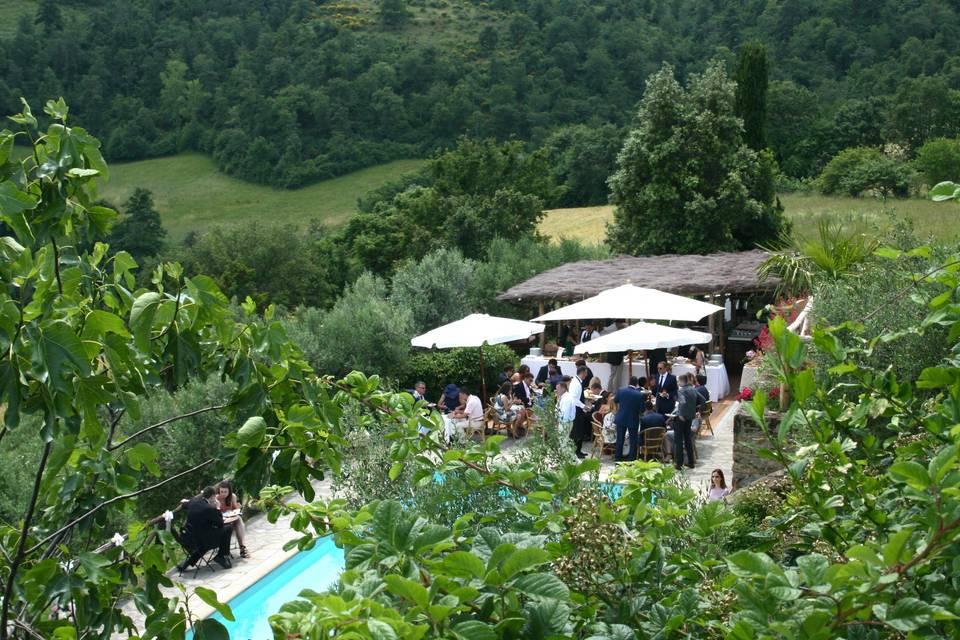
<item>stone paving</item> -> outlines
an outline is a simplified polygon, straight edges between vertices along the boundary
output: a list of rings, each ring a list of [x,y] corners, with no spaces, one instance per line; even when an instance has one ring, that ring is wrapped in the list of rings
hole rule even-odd
[[[246,545],[251,555],[250,559],[241,559],[234,549],[233,569],[225,570],[214,564],[215,571],[203,568],[195,575],[193,569],[178,577],[174,569],[172,578],[186,587],[187,593],[192,594],[195,587],[202,586],[215,590],[221,601],[227,602],[296,553],[296,549],[284,552],[283,544],[298,537],[289,527],[289,518],[280,518],[276,524],[270,524],[262,514],[246,521]],[[697,439],[698,461],[695,469],[685,469],[683,473],[693,488],[704,494],[708,491],[710,474],[714,468],[722,469],[728,481],[732,476],[733,454],[733,421],[738,402],[719,402],[716,406],[713,424],[714,435]],[[190,611],[199,619],[212,613],[212,609],[193,595],[190,599]],[[601,459],[600,480],[607,479],[616,466],[608,455]],[[139,626],[143,621],[143,617],[130,602],[123,608]],[[318,498],[330,498],[329,480],[316,485]],[[163,589],[173,598],[180,593],[175,589]],[[507,440],[505,448],[508,456],[511,442]],[[590,452],[590,445],[585,445],[585,452]]]
[[[714,416],[712,417],[713,435],[695,439],[698,456],[695,469],[683,469],[683,474],[692,488],[705,495],[709,492],[710,475],[715,468],[721,468],[728,482],[732,479],[733,456],[733,418],[739,403],[732,401],[723,401],[715,404]],[[602,456],[601,461],[600,479],[604,480],[609,477],[616,465],[609,456]],[[584,452],[592,451],[592,445],[585,445]]]
[[[290,517],[281,517],[275,524],[271,524],[262,513],[246,520],[246,545],[251,558],[246,559],[240,558],[236,547],[233,551],[232,569],[224,569],[213,563],[213,570],[203,567],[197,573],[193,567],[178,577],[176,569],[169,574],[174,581],[183,584],[190,597],[189,606],[191,613],[198,619],[209,616],[214,610],[192,594],[195,588],[201,586],[214,590],[221,602],[227,602],[294,555],[298,550],[284,551],[283,547],[286,542],[300,536],[289,527]],[[124,610],[139,627],[143,624],[144,617],[135,607],[131,601],[124,606]],[[318,498],[330,498],[330,484],[328,480],[321,483],[314,483]],[[161,588],[171,598],[181,595],[177,589]],[[115,638],[123,637],[115,634]]]

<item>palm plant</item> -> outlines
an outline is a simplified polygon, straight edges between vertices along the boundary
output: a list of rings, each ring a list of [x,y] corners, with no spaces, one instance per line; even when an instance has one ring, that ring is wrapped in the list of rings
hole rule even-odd
[[[776,295],[807,295],[812,291],[815,282],[822,279],[835,280],[852,273],[855,267],[871,257],[879,245],[878,241],[852,229],[846,229],[840,224],[823,218],[818,221],[816,236],[806,238],[783,234],[775,245],[761,246],[770,255],[757,270],[761,278],[776,277],[781,281]]]

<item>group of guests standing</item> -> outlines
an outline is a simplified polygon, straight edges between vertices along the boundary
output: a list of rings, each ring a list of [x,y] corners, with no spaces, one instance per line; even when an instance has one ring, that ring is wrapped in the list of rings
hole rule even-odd
[[[590,373],[586,366],[578,366],[576,376],[563,378],[556,384],[558,421],[570,424],[570,437],[574,440],[577,456],[583,458],[582,443],[592,438],[591,413],[594,406],[599,407],[604,427],[604,442],[615,445],[615,461],[637,460],[643,431],[653,427],[673,428],[666,433],[675,456],[675,465],[678,469],[685,465],[692,469],[695,465],[693,442],[693,432],[697,425],[699,413],[710,398],[705,376],[688,374],[675,377],[664,360],[657,364],[657,375],[651,379],[632,377],[627,385],[612,393],[602,391],[600,383],[590,385],[593,390],[593,401],[587,397],[585,381]],[[628,438],[630,447],[628,455],[623,452]]]
[[[592,415],[595,407],[603,417],[605,442],[615,445],[615,461],[638,460],[644,429],[664,426],[668,448],[673,451],[676,468],[695,466],[693,438],[701,410],[710,399],[705,376],[689,374],[674,376],[665,360],[657,362],[655,375],[648,377],[632,377],[628,385],[610,394],[593,374],[585,360],[577,360],[575,376],[562,375],[557,359],[551,359],[534,375],[526,364],[515,370],[513,365],[507,365],[498,377],[498,389],[489,401],[499,421],[525,431],[537,420],[533,406],[543,406],[543,392],[548,389],[555,391],[557,419],[569,432],[577,457],[584,458],[583,443],[593,440]],[[464,428],[483,425],[485,403],[465,386],[447,384],[437,404],[427,401],[425,383],[417,382],[411,393],[415,399],[426,402],[428,407],[436,408],[450,418],[454,425]],[[625,454],[625,446],[629,440],[629,449]]]

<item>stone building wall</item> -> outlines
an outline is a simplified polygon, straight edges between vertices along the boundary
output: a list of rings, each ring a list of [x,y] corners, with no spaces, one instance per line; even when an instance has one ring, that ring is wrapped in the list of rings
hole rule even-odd
[[[769,474],[781,470],[782,466],[775,462],[759,456],[756,451],[759,448],[769,448],[769,441],[757,423],[744,410],[739,410],[734,417],[733,472],[733,487],[740,489]],[[769,428],[775,432],[780,422],[780,414],[768,412],[766,416]]]

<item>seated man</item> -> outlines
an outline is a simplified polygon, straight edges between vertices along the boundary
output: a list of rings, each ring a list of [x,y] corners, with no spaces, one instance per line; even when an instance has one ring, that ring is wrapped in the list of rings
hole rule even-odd
[[[216,490],[209,486],[204,488],[201,494],[189,501],[186,507],[187,516],[181,542],[190,552],[190,556],[177,567],[181,572],[193,565],[209,550],[218,549],[218,553],[214,559],[222,568],[231,568],[229,557],[230,543],[233,532],[232,525],[224,524],[222,515],[217,506]]]
[[[546,365],[542,366],[538,372],[535,380],[536,384],[541,386],[549,382],[551,378],[561,375],[557,360],[555,358],[551,358]]]
[[[450,416],[458,427],[462,429],[472,425],[478,425],[483,423],[483,406],[480,398],[470,393],[466,387],[461,386],[459,390],[459,399],[463,409],[459,408],[450,414]]]
[[[514,397],[526,407],[528,408],[532,406],[534,399],[534,392],[533,385],[534,379],[532,374],[528,371],[521,380],[513,386]]]
[[[652,407],[652,403],[648,403],[643,416],[640,419],[640,431],[639,438],[641,447],[644,442],[644,431],[650,428],[657,427],[661,427],[666,428],[667,424],[666,417],[662,414],[656,412]],[[672,431],[666,431],[665,445],[670,442],[669,438],[671,437]]]
[[[703,401],[711,401],[709,390],[706,385],[707,381],[707,376],[700,374],[694,378],[694,388],[697,393],[701,395]]]
[[[707,379],[705,375],[699,374],[693,379],[694,390],[699,394],[702,399],[703,403],[710,401],[710,394],[709,390],[706,386]],[[699,433],[701,422],[701,418],[699,410],[703,408],[703,404],[698,404],[698,412],[695,417],[692,424],[692,429],[694,433]]]

